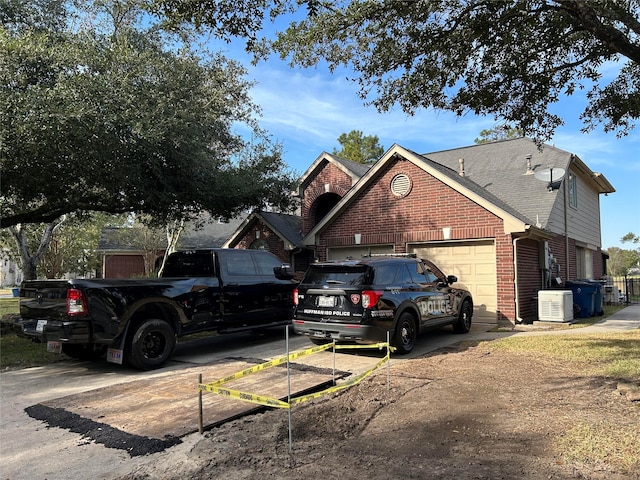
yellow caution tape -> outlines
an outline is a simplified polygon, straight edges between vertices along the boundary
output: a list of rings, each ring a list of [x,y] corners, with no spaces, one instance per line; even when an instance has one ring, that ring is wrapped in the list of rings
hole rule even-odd
[[[299,397],[292,398],[288,401],[290,405],[298,404],[328,394],[350,387],[359,383],[365,378],[370,375],[382,365],[389,360],[390,356],[388,354],[380,360],[374,367],[340,384],[333,386],[321,391]]]
[[[241,400],[252,403],[278,408],[290,408],[290,404],[275,398],[253,394],[246,392],[235,390],[227,389],[215,386],[210,385],[200,385],[200,390],[204,390],[221,395]]]
[[[385,342],[367,345],[338,345],[331,343],[314,347],[304,350],[291,353],[287,356],[280,357],[243,370],[206,384],[198,384],[199,391],[206,391],[256,404],[277,408],[289,409],[293,405],[297,404],[356,385],[390,359],[390,351],[396,350]],[[372,368],[344,382],[321,391],[299,397],[292,398],[287,402],[271,397],[231,389],[221,388],[220,385],[235,380],[243,378],[249,375],[287,362],[298,358],[320,352],[332,348],[339,349],[378,348],[388,348],[387,354]]]
[[[333,347],[333,344],[327,344],[296,352],[290,353],[289,356],[283,356],[243,370],[220,379],[206,385],[219,385],[248,376],[249,375],[276,366],[286,363],[288,358],[289,361],[326,350]]]

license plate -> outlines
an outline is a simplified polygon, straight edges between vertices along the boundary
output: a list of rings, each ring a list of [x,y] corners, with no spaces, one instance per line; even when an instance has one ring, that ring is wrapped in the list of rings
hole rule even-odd
[[[47,320],[38,320],[36,326],[36,332],[39,333],[43,333],[45,325],[47,324]]]
[[[318,297],[318,307],[326,307],[333,308],[335,305],[335,297],[329,296],[322,296]]]
[[[47,344],[47,352],[54,353],[61,353],[62,351],[62,346],[61,342],[52,341],[48,341]]]
[[[122,364],[123,362],[123,350],[109,348],[107,351],[107,361],[111,363]]]

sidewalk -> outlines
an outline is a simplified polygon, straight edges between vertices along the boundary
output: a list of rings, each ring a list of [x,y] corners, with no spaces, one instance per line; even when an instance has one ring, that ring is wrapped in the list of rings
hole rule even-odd
[[[610,316],[595,324],[580,328],[559,328],[543,329],[536,326],[536,324],[529,326],[518,326],[516,330],[504,332],[481,332],[472,336],[473,340],[492,340],[502,338],[506,336],[541,335],[560,335],[581,334],[600,333],[629,331],[640,328],[640,304],[632,304]]]

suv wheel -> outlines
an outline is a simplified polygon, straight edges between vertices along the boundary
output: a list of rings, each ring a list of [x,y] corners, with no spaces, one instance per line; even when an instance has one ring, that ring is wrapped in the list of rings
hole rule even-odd
[[[404,312],[399,317],[393,339],[393,346],[397,348],[398,353],[402,354],[406,354],[412,351],[415,345],[417,334],[417,330],[414,317],[409,312]]]
[[[457,321],[453,324],[453,328],[456,333],[468,333],[471,327],[472,317],[472,310],[471,305],[469,301],[465,300],[460,309],[459,315]]]

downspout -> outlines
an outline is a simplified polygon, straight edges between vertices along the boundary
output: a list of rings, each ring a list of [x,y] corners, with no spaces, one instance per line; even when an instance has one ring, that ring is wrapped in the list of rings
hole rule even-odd
[[[514,280],[515,302],[516,323],[521,323],[524,321],[520,315],[520,304],[519,297],[518,280],[517,247],[517,241],[530,238],[531,232],[527,232],[525,236],[514,238],[513,243]]]
[[[565,265],[566,271],[564,277],[566,282],[569,278],[569,249],[568,226],[568,215],[567,210],[568,200],[568,189],[567,185],[570,174],[570,168],[573,162],[574,156],[575,155],[571,154],[570,159],[565,178],[563,180],[564,212],[564,229],[565,251]]]

